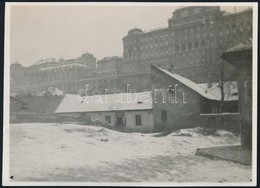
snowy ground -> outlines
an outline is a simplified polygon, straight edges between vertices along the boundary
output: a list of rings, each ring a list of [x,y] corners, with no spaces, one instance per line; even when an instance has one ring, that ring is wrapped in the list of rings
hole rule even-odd
[[[191,129],[187,129],[172,133],[166,136],[157,137],[153,134],[131,133],[123,133],[99,127],[71,124],[55,124],[30,123],[26,124],[10,124],[10,175],[14,177],[12,181],[60,181],[95,182],[217,182],[249,182],[251,178],[251,167],[221,160],[214,160],[194,155],[197,148],[211,146],[233,144],[239,144],[239,137],[225,131],[218,131],[218,136],[204,136],[198,132],[199,128]]]

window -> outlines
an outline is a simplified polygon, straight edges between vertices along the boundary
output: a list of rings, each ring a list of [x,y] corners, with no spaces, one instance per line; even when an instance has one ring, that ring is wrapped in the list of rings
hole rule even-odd
[[[191,50],[192,48],[192,43],[190,41],[188,44],[188,50]]]
[[[111,123],[111,116],[105,116],[105,120],[107,123]]]
[[[194,46],[195,49],[199,47],[199,45],[198,41],[195,41]]]
[[[206,47],[206,43],[203,39],[201,42],[201,47]]]
[[[205,104],[201,104],[201,113],[204,114],[214,114],[219,113],[219,107],[217,105],[204,103]]]
[[[162,110],[161,116],[162,120],[162,122],[166,122],[167,120],[167,111],[166,110]]]
[[[227,29],[226,32],[226,34],[229,34],[229,29]]]
[[[137,127],[138,126],[142,125],[141,124],[141,115],[136,115],[135,117]]]
[[[182,51],[185,51],[186,49],[186,44],[184,42],[182,45]]]
[[[178,52],[179,50],[179,45],[175,45],[175,51]]]
[[[213,106],[212,109],[212,113],[218,113],[218,108],[215,106]]]

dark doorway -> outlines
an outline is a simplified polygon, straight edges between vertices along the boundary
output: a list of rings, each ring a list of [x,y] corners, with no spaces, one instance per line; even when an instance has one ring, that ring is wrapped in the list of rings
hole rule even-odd
[[[117,116],[116,121],[117,126],[123,126],[123,117],[118,117]]]
[[[125,127],[125,118],[124,113],[120,112],[122,113],[116,113],[115,121],[115,125],[118,127]]]

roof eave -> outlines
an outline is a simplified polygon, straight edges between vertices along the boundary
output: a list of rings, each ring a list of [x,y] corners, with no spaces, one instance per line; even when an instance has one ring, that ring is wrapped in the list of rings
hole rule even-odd
[[[83,111],[67,112],[53,112],[56,114],[61,114],[76,113],[97,113],[108,112],[112,112],[127,111],[142,111],[149,110],[153,110],[153,106],[152,108],[136,109],[130,109],[114,110],[109,110],[93,111]]]

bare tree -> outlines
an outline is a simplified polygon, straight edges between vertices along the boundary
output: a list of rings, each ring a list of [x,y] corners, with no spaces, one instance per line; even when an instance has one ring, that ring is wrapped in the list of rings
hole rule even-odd
[[[220,112],[222,112],[222,108],[225,100],[225,92],[224,87],[227,82],[231,80],[235,73],[229,65],[225,63],[223,59],[219,59],[218,61],[210,63],[206,65],[206,71],[210,78],[209,82],[216,82],[217,84],[217,86],[220,90]]]

